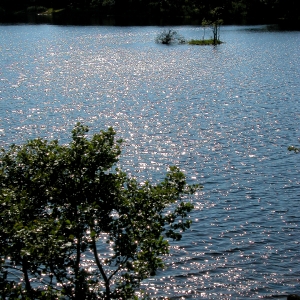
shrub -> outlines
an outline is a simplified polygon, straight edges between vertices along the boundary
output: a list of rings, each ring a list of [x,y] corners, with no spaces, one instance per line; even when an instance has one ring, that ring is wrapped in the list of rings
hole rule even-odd
[[[157,35],[156,40],[157,43],[166,44],[175,44],[173,43],[183,44],[186,42],[184,38],[175,31],[173,30],[164,30],[163,32]]]
[[[290,151],[294,151],[295,153],[299,153],[300,149],[300,148],[292,146],[289,146],[288,149]]]

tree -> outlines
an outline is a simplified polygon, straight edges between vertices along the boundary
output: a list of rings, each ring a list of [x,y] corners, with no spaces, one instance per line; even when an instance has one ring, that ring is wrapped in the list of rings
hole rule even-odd
[[[223,23],[223,21],[220,17],[222,8],[221,7],[217,7],[210,11],[211,19],[212,20],[207,20],[203,19],[202,24],[202,25],[204,28],[204,34],[205,36],[205,29],[207,26],[211,28],[213,33],[213,39],[212,37],[213,43],[213,45],[216,45],[221,43],[220,40],[220,28]],[[203,35],[203,38],[204,40],[204,36]]]
[[[223,25],[223,21],[220,17],[222,8],[221,7],[217,7],[209,12],[211,19],[206,21],[205,17],[202,21],[203,33],[202,40],[195,40],[193,39],[188,42],[191,45],[214,45],[214,46],[218,45],[222,43],[220,40],[220,28],[222,23]],[[208,27],[212,29],[213,36],[209,39],[205,39],[205,35],[207,26]]]
[[[116,167],[121,150],[122,140],[115,140],[115,133],[112,128],[93,135],[89,140],[87,127],[77,124],[73,130],[71,143],[61,146],[57,140],[51,141],[35,139],[20,146],[12,145],[8,150],[2,149],[0,157],[0,296],[4,299],[20,298],[27,299],[127,299],[133,296],[141,281],[147,277],[155,275],[157,269],[163,267],[163,256],[169,252],[169,239],[180,240],[183,232],[191,225],[188,214],[194,208],[187,197],[201,187],[197,185],[187,185],[184,174],[176,167],[171,167],[164,180],[156,185],[146,182],[140,185],[135,178],[130,178]]]

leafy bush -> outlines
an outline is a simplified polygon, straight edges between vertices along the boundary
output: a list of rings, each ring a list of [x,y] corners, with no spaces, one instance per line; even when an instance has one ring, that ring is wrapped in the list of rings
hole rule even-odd
[[[157,35],[156,40],[157,43],[166,44],[173,44],[175,43],[182,44],[186,42],[184,38],[175,31],[173,30],[164,30],[163,32]]]
[[[187,197],[201,187],[197,185],[187,185],[184,174],[175,167],[171,167],[165,178],[160,184],[153,185],[148,182],[141,184],[115,167],[121,152],[121,140],[115,140],[115,133],[112,128],[87,138],[88,128],[78,123],[72,132],[72,141],[67,145],[60,145],[57,140],[51,141],[34,139],[21,146],[13,145],[7,150],[1,149],[0,162],[0,299],[128,299],[134,296],[135,291],[143,279],[155,275],[157,269],[163,267],[162,257],[169,252],[169,239],[180,240],[182,234],[191,224],[188,214],[193,208]]]
[[[295,153],[299,153],[300,149],[300,148],[292,146],[289,146],[288,149],[290,151],[294,151]]]

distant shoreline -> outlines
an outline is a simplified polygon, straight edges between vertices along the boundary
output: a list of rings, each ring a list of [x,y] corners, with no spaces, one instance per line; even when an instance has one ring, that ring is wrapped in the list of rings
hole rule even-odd
[[[127,15],[113,14],[103,14],[97,11],[91,10],[81,10],[60,9],[56,10],[46,9],[43,11],[38,11],[33,9],[29,9],[20,11],[12,11],[6,12],[0,8],[0,24],[42,24],[65,25],[96,25],[119,26],[166,26],[189,25],[201,25],[203,19],[203,15],[199,15],[198,17],[192,16],[158,15],[134,14],[132,13]],[[254,21],[252,17],[248,20],[240,20],[228,18],[224,20],[224,25],[258,25],[263,24],[267,25],[276,24],[282,29],[295,30],[300,30],[300,22],[297,20],[292,20],[281,18],[269,20],[259,18]]]
[[[68,18],[61,18],[56,16],[48,15],[39,15],[25,15],[9,18],[4,19],[0,19],[0,25],[28,24],[37,25],[41,24],[60,25],[71,25],[94,26],[164,26],[201,26],[201,20],[189,20],[176,18],[158,19],[137,19],[135,20],[122,17],[110,16],[106,16],[96,17],[94,16],[78,18],[78,16],[68,16]],[[230,23],[224,23],[223,25],[251,26],[252,25],[275,25],[278,29],[287,30],[300,30],[300,24],[294,24],[293,22],[282,20],[280,20],[276,23],[263,23],[259,22],[255,23],[251,22],[252,23],[236,23],[238,22]]]

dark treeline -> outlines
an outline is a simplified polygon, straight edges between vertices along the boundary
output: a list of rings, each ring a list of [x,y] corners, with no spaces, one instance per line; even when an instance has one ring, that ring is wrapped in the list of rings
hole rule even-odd
[[[209,12],[216,7],[221,7],[221,17],[225,24],[252,24],[285,23],[294,26],[299,26],[300,20],[300,14],[298,6],[300,0],[192,0],[0,0],[0,22],[17,20],[29,15],[37,15],[46,11],[50,8],[53,8],[52,15],[59,19],[69,18],[73,17],[78,19],[91,18],[98,19],[110,17],[130,23],[146,23],[159,24],[160,20],[167,22],[181,24],[200,24],[203,18],[209,18]]]

